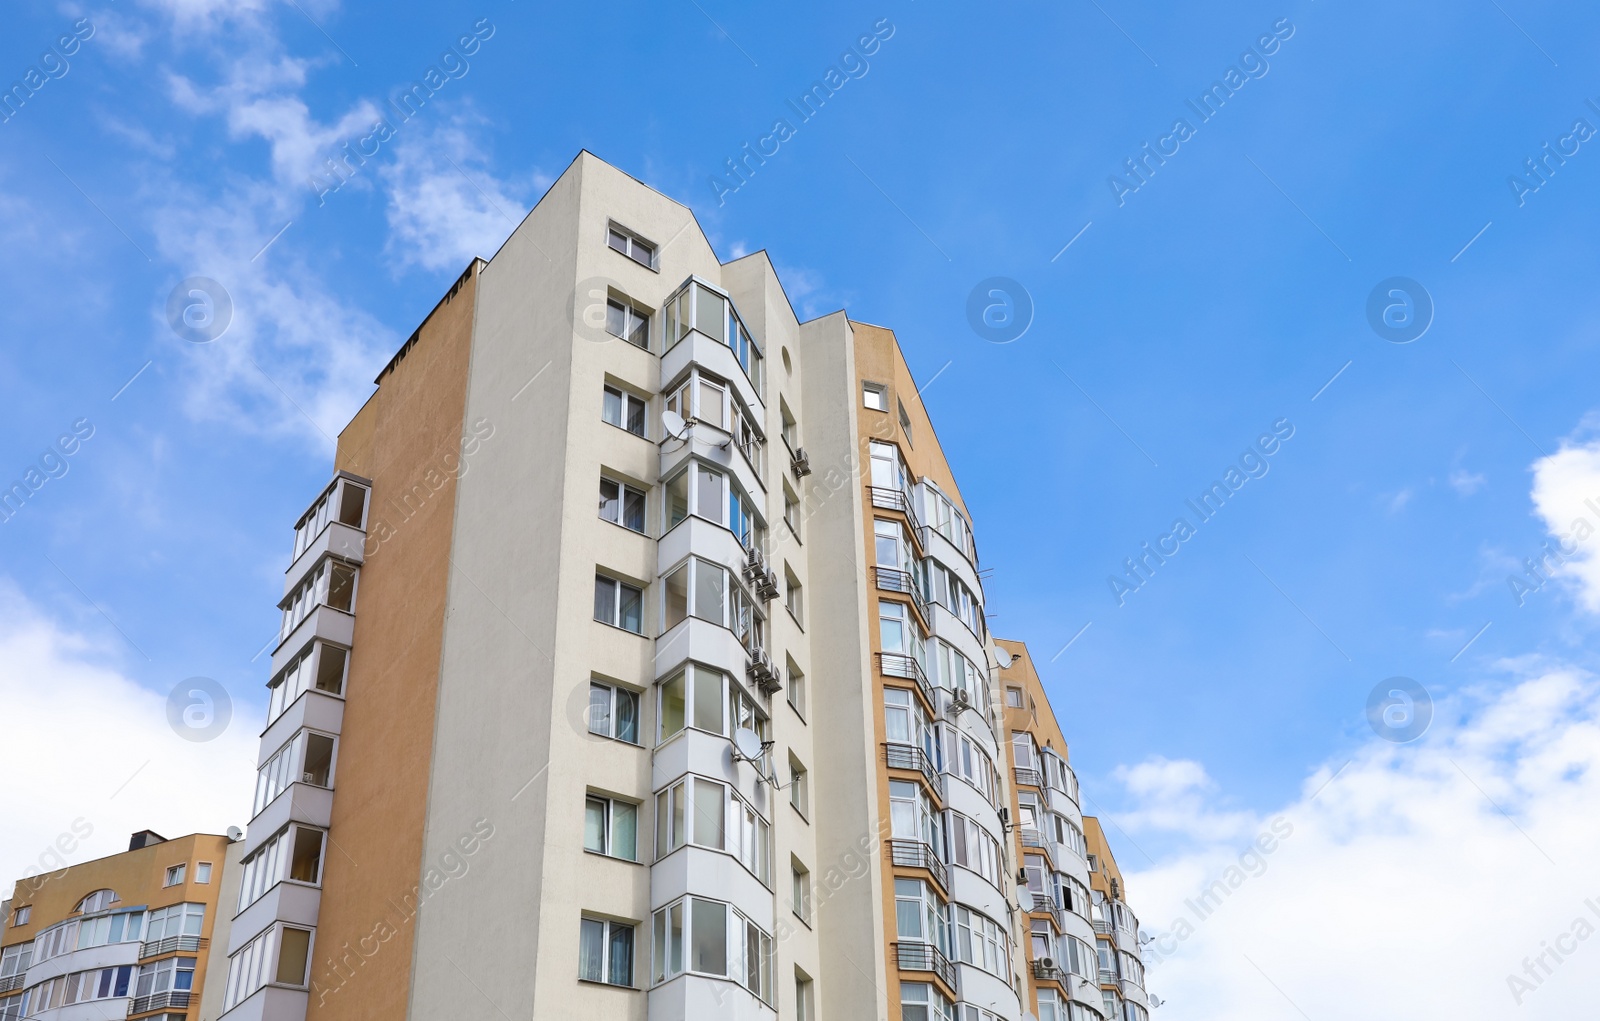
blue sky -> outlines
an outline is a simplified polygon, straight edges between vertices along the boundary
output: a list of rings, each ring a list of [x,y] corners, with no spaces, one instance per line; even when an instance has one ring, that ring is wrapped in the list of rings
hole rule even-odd
[[[1263,817],[1304,795],[1308,781],[1375,747],[1363,710],[1374,684],[1404,674],[1428,689],[1442,722],[1463,721],[1557,665],[1588,684],[1594,617],[1582,561],[1519,605],[1507,582],[1585,491],[1598,351],[1592,238],[1600,224],[1600,135],[1598,79],[1590,73],[1600,14],[1566,5],[1497,0],[1462,5],[1299,2],[1171,9],[1095,1],[998,9],[891,0],[882,6],[661,3],[435,5],[117,0],[10,10],[0,47],[0,81],[22,76],[76,22],[94,32],[0,129],[0,280],[9,338],[0,349],[0,477],[19,480],[58,436],[86,418],[94,433],[0,530],[0,564],[16,620],[36,623],[53,653],[161,697],[187,676],[214,677],[256,716],[293,519],[329,475],[333,435],[370,390],[370,380],[474,254],[487,256],[581,147],[691,206],[723,258],[767,248],[803,318],[837,309],[897,330],[976,520],[996,633],[1031,643],[1091,797],[1129,821],[1125,864],[1155,868],[1209,845],[1197,829],[1142,816],[1152,797],[1199,798],[1219,818]],[[1294,436],[1122,606],[1107,583],[1275,423],[1287,419]],[[308,176],[475,25],[482,41],[422,111],[403,123],[348,184],[319,198]],[[222,281],[235,305],[228,333],[206,345],[180,340],[165,320],[169,292],[193,275]],[[1027,333],[1005,345],[982,339],[966,316],[973,286],[996,275],[1018,281],[1035,308]],[[1406,344],[1380,337],[1365,311],[1375,285],[1397,275],[1421,284],[1434,308],[1428,332]],[[711,182],[783,117],[793,133],[737,190]],[[788,104],[835,65],[855,74],[806,121]],[[1123,161],[1171,142],[1176,119],[1190,130],[1135,191]],[[1204,121],[1192,103],[1233,67],[1240,87]],[[1523,165],[1547,144],[1572,150],[1537,188]],[[1533,498],[1536,464],[1547,468],[1558,511],[1542,516]],[[840,55],[876,25],[885,38],[863,62]],[[35,846],[67,826],[43,809]],[[37,726],[66,740],[71,722],[44,718]]]

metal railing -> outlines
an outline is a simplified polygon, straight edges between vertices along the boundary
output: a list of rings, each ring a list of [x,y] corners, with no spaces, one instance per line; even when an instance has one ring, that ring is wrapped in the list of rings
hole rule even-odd
[[[1030,913],[1049,915],[1058,932],[1065,932],[1067,928],[1064,908],[1060,905],[1051,901],[1048,896],[1035,892],[1033,896],[1033,905]]]
[[[920,747],[896,742],[885,742],[885,763],[889,768],[920,771],[936,795],[943,801],[944,795],[943,779]]]
[[[907,491],[873,486],[869,490],[872,507],[898,511],[905,514],[912,530],[920,543],[922,524],[915,510],[915,501]]]
[[[0,979],[0,993],[10,992],[22,988],[26,976],[25,972]]]
[[[1053,981],[1064,984],[1067,982],[1067,972],[1053,961],[1047,965],[1043,960],[1036,960],[1032,962],[1033,978],[1044,981]]]
[[[914,657],[903,653],[884,652],[878,654],[880,672],[885,675],[915,680],[919,690],[930,706],[937,712],[940,707],[940,702],[935,689],[921,666]]]
[[[1102,920],[1092,920],[1092,926],[1096,934],[1105,935],[1111,935],[1113,931],[1113,927],[1110,922]]]
[[[191,991],[172,990],[133,998],[129,1003],[128,1015],[132,1015],[165,1008],[185,1008],[190,1004]]]
[[[1118,982],[1118,978],[1115,972],[1107,969],[1101,968],[1098,973],[1098,980],[1101,985],[1116,985]]]
[[[1040,771],[1029,767],[1014,767],[1014,777],[1017,784],[1031,786],[1037,788],[1044,788]]]
[[[952,989],[956,988],[957,980],[955,967],[935,945],[923,942],[897,942],[890,945],[895,952],[898,969],[902,971],[925,972],[936,974],[948,984]]]
[[[141,960],[179,951],[196,951],[208,947],[210,939],[193,935],[178,935],[143,943],[139,955]]]
[[[1048,850],[1048,845],[1040,831],[1029,827],[1022,827],[1020,831],[1023,846],[1040,848]]]
[[[874,566],[873,570],[876,586],[879,590],[910,595],[916,610],[924,621],[928,621],[928,609],[925,597],[917,585],[913,576],[905,570]]]
[[[919,840],[892,838],[887,842],[890,861],[895,866],[926,869],[932,874],[937,884],[946,891],[949,887],[947,866],[937,856],[933,848],[924,842]]]

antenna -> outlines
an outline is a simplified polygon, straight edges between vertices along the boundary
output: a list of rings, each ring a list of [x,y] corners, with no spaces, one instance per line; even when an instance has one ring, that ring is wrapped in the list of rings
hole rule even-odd
[[[662,413],[662,423],[666,434],[669,438],[680,441],[685,440],[688,429],[688,424],[681,415],[674,411],[667,410]]]

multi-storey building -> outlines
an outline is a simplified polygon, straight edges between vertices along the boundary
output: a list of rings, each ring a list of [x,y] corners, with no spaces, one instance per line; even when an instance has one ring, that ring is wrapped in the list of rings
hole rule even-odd
[[[0,1019],[38,1018],[42,1021],[87,1021],[124,1016],[145,1021],[179,1021],[197,1016],[189,1009],[207,975],[213,925],[216,920],[229,838],[200,833],[169,840],[144,830],[133,835],[127,852],[19,880],[0,910]]]
[[[1040,1021],[1092,1021],[1100,1016],[1115,1021],[1148,1021],[1137,920],[1124,903],[1121,877],[1096,817],[1083,815],[1079,783],[1068,759],[1068,745],[1024,642],[999,640],[1000,680],[1013,783],[1011,810],[1016,821],[1013,850],[1021,864],[1021,905],[1026,917],[1031,1003],[1035,1004]]]
[[[998,648],[988,632],[971,522],[893,333],[835,313],[801,324],[764,252],[720,263],[689,210],[584,152],[489,261],[475,260],[378,377],[376,392],[339,436],[334,477],[296,524],[252,820],[238,851],[238,895],[226,936],[229,967],[205,996],[228,1021],[484,1016],[567,1018],[1016,1020],[1039,1007],[1022,863],[1010,717],[993,695]],[[1082,886],[1089,880],[1081,827],[1069,861],[1051,863]],[[1092,945],[1087,907],[1073,906],[1081,926],[1056,925]]]

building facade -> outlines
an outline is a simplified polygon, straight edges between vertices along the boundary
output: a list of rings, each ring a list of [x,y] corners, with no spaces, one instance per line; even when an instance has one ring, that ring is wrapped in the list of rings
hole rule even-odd
[[[800,323],[765,252],[720,263],[689,210],[584,152],[489,261],[475,260],[378,377],[376,392],[339,436],[334,477],[295,524],[251,823],[236,852],[238,885],[225,933],[228,967],[216,969],[204,1002],[230,1021],[430,1018],[457,1015],[555,1018],[1016,1020],[1040,1011],[1045,989],[1066,993],[1056,1016],[1098,1018],[1136,998],[1080,994],[1050,977],[1064,947],[1095,945],[1089,893],[1051,912],[1021,871],[1048,810],[1078,834],[1044,849],[1051,882],[1093,886],[1077,792],[1019,783],[1017,733],[1032,735],[1071,777],[1059,727],[1038,734],[999,697],[1002,648],[988,633],[972,523],[893,333],[837,313]],[[1032,952],[1036,919],[1053,927],[1042,954]],[[1033,673],[1029,697],[1048,705]]]
[[[168,840],[146,831],[134,835],[126,852],[17,881],[11,898],[0,907],[0,1019],[38,1018],[42,1021],[90,1021],[123,1016],[147,1021],[180,1021],[198,1016],[191,1010],[208,975],[213,931],[219,912],[219,896],[230,842],[227,837],[199,834]]]

